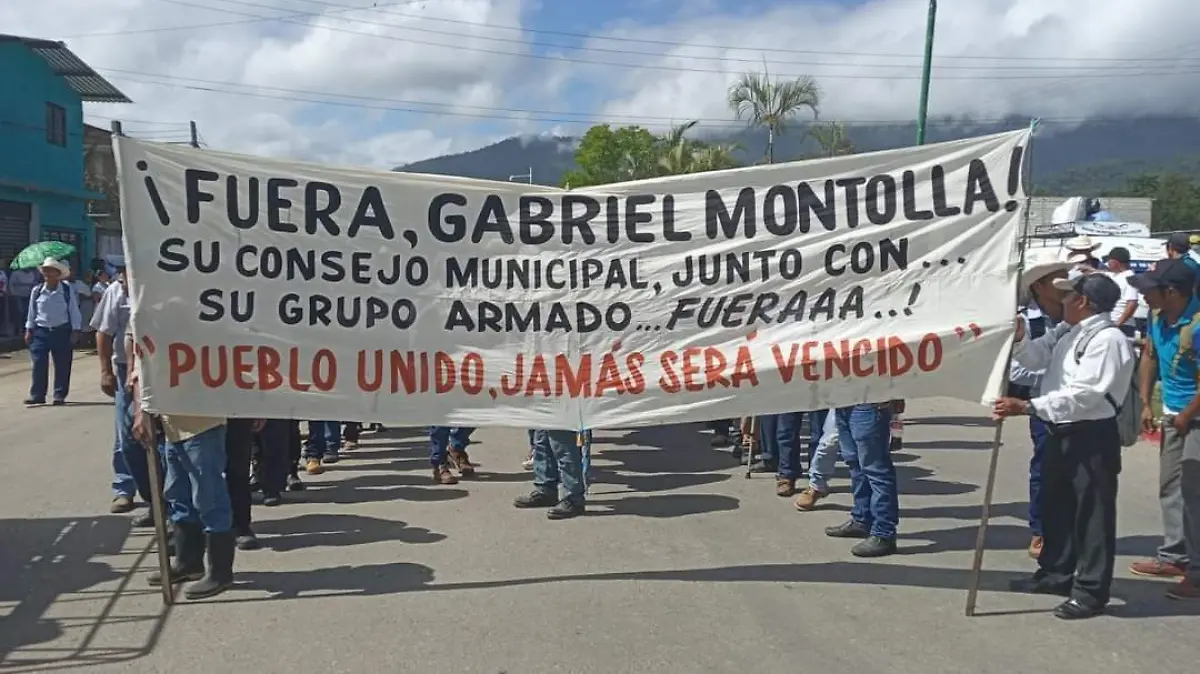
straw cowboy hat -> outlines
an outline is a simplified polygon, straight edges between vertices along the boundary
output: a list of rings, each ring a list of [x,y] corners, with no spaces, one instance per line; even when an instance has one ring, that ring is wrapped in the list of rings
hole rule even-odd
[[[1088,235],[1082,235],[1070,239],[1065,242],[1064,248],[1071,253],[1086,252],[1091,253],[1103,245],[1099,242],[1094,242]]]
[[[1029,288],[1034,283],[1053,273],[1072,270],[1074,263],[1061,260],[1057,255],[1057,251],[1050,249],[1027,250],[1024,270],[1021,275],[1019,283],[1019,303],[1023,305],[1029,302],[1030,298]]]
[[[56,259],[47,257],[39,267],[39,270],[53,269],[59,272],[62,278],[66,278],[70,276],[71,270],[67,264]]]

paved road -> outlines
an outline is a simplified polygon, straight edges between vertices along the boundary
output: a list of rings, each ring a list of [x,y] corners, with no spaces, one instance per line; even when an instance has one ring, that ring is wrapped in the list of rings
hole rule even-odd
[[[111,408],[95,390],[95,359],[80,360],[73,406],[24,410],[24,375],[0,376],[0,415],[5,425],[0,488],[0,672],[87,670],[98,672],[397,672],[497,674],[584,674],[820,671],[989,673],[1054,672],[1194,672],[1200,649],[1196,645],[1197,609],[1163,600],[1163,583],[1129,578],[1123,566],[1157,543],[1156,450],[1148,445],[1128,451],[1121,504],[1118,602],[1113,615],[1074,625],[1050,617],[1054,599],[1004,593],[1007,580],[1030,568],[1023,523],[1027,442],[1013,423],[1003,453],[980,618],[961,615],[991,430],[973,405],[943,400],[917,402],[902,463],[903,553],[882,561],[853,561],[844,542],[826,539],[820,529],[844,518],[849,497],[842,491],[817,512],[797,514],[764,477],[746,481],[724,453],[709,449],[706,436],[690,426],[597,433],[599,480],[586,518],[558,523],[508,505],[527,485],[522,431],[484,430],[471,454],[482,464],[480,480],[451,487],[430,485],[421,434],[412,429],[368,437],[363,448],[279,508],[255,510],[265,549],[238,556],[238,588],[211,602],[179,604],[167,613],[144,581],[153,564],[149,532],[130,530],[127,517],[107,514]]]

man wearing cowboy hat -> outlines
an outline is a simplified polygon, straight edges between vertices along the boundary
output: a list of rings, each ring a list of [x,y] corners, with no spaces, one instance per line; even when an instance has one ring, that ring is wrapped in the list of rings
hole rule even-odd
[[[1030,251],[1020,282],[1020,301],[1023,306],[1020,312],[1027,331],[1033,339],[1043,336],[1048,328],[1062,320],[1061,292],[1052,286],[1054,279],[1065,278],[1074,263],[1058,260],[1054,251],[1043,249]],[[1029,467],[1029,497],[1028,520],[1031,536],[1029,555],[1035,559],[1040,555],[1044,544],[1041,503],[1042,461],[1048,431],[1043,421],[1031,415],[1029,419],[1029,431],[1033,449]],[[1027,401],[1040,394],[1040,384],[1045,370],[1029,370],[1014,359],[1010,364],[1008,396]]]
[[[1101,262],[1095,256],[1095,251],[1102,245],[1098,242],[1094,242],[1087,234],[1067,240],[1064,245],[1066,252],[1066,260],[1075,264],[1082,271],[1086,273],[1097,270],[1101,267]]]
[[[1069,597],[1054,610],[1055,617],[1069,620],[1089,618],[1103,612],[1109,600],[1116,550],[1116,502],[1122,452],[1116,414],[1131,385],[1135,364],[1130,341],[1113,326],[1110,315],[1122,295],[1116,283],[1105,274],[1070,274],[1068,279],[1055,279],[1052,286],[1062,292],[1063,322],[1038,339],[1030,340],[1021,320],[1017,325],[1013,358],[1030,368],[1046,368],[1039,395],[1027,401],[1005,396],[994,403],[993,414],[998,419],[1021,415],[1035,416],[1046,422],[1049,432],[1044,451],[1045,546],[1038,558],[1039,569],[1032,577],[1012,583],[1012,590]]]
[[[25,324],[25,342],[28,346],[33,364],[30,396],[24,402],[28,405],[45,404],[48,381],[50,359],[54,364],[54,382],[53,405],[63,405],[69,392],[74,335],[82,329],[82,319],[76,295],[66,281],[70,275],[70,267],[54,258],[46,258],[39,269],[45,281],[32,289]]]

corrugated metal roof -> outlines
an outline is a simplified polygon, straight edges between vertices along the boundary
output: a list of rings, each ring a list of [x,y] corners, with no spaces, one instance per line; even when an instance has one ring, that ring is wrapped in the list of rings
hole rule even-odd
[[[4,34],[0,34],[0,42],[19,42],[45,61],[56,75],[63,77],[71,88],[78,93],[83,101],[109,103],[133,103],[127,96],[101,76],[68,48],[63,42]]]

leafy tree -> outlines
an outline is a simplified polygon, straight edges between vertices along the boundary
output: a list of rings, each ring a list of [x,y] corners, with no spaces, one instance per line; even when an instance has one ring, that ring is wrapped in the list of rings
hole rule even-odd
[[[692,172],[695,161],[695,154],[699,148],[699,144],[686,137],[687,132],[694,128],[699,121],[694,120],[673,126],[665,135],[659,138],[659,148],[658,167],[663,175],[678,175]]]
[[[606,124],[591,127],[584,136],[574,154],[576,168],[566,173],[563,179],[564,185],[571,187],[584,187],[644,178],[656,175],[657,167],[657,138],[647,129],[636,126],[622,127],[615,129]]]
[[[694,150],[693,157],[692,172],[700,172],[722,170],[736,168],[741,165],[733,155],[742,148],[736,143],[718,143],[714,144],[704,144]]]
[[[1175,172],[1158,176],[1138,176],[1130,181],[1131,196],[1141,196],[1154,198],[1151,228],[1155,231],[1170,231],[1194,229],[1200,229],[1200,184],[1195,183],[1190,177]]]
[[[809,130],[809,135],[816,141],[820,148],[819,157],[833,157],[854,154],[856,150],[850,138],[844,125],[836,122],[827,122],[819,124],[814,124]]]
[[[736,168],[739,164],[733,155],[741,148],[735,143],[708,143],[689,138],[686,134],[697,125],[697,121],[690,121],[675,126],[662,135],[657,136],[640,127],[624,127],[613,129],[607,125],[593,126],[585,135],[575,153],[576,168],[564,175],[564,186],[577,188],[645,178]]]
[[[821,94],[815,79],[806,76],[786,81],[772,80],[767,73],[750,72],[742,75],[728,90],[728,104],[737,119],[744,120],[752,127],[765,129],[767,133],[766,159],[768,163],[773,163],[775,139],[784,133],[791,122],[802,110],[807,109],[813,113],[814,119],[818,116]]]

